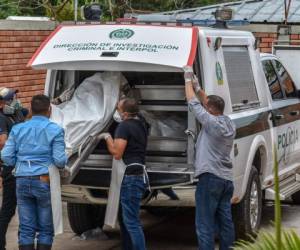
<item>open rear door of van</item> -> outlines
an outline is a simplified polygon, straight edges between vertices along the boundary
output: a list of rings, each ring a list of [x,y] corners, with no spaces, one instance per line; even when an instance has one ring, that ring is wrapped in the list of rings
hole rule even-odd
[[[198,29],[194,27],[158,26],[146,25],[80,25],[72,26],[59,26],[44,42],[36,52],[27,65],[37,69],[85,70],[124,71],[162,71],[167,72],[182,71],[182,67],[186,65],[192,65],[195,57],[197,44],[197,35]]]
[[[160,26],[146,25],[75,25],[71,26],[59,26],[45,41],[36,52],[27,65],[37,69],[64,70],[112,71],[155,72],[183,72],[182,68],[187,65],[193,65],[196,53],[198,40],[198,28],[193,27]],[[69,165],[71,169],[71,175],[67,182],[71,183],[84,164],[91,164],[92,153],[101,138],[97,135],[90,138],[83,145],[78,152],[69,159]],[[179,183],[189,181],[191,174],[190,170],[185,172],[184,180],[177,178],[185,168],[177,167],[173,163],[172,168],[169,165],[163,168],[160,166],[153,166],[153,172],[158,172],[164,174],[169,174],[171,168]],[[166,139],[164,145],[170,143]],[[179,140],[177,144],[183,144]],[[105,161],[97,158],[96,160]]]

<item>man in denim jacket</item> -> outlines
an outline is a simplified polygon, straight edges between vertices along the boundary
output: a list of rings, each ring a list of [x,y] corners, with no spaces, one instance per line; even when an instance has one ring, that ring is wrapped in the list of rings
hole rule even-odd
[[[34,244],[36,236],[37,238],[37,250],[50,250],[52,245],[54,232],[53,227],[50,186],[49,172],[48,168],[54,165],[59,168],[64,168],[67,161],[65,150],[64,133],[63,129],[49,120],[51,109],[49,97],[42,95],[37,95],[32,98],[31,104],[32,118],[28,121],[14,126],[1,153],[1,160],[8,166],[15,166],[16,185],[17,201],[20,224],[19,229],[19,250],[35,250]]]

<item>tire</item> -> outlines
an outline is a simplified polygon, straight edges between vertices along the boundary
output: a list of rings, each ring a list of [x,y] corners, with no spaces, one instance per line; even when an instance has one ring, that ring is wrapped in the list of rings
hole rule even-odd
[[[261,185],[258,172],[256,168],[253,165],[252,167],[249,178],[245,195],[241,202],[233,206],[232,212],[233,214],[233,219],[235,227],[236,239],[245,239],[245,240],[249,239],[249,236],[255,236],[260,226],[262,210],[262,194]]]
[[[292,200],[294,204],[299,205],[300,205],[300,191],[296,192],[296,193],[292,195]]]
[[[105,206],[97,205],[86,204],[82,204],[68,203],[67,206],[68,217],[69,221],[72,231],[78,235],[80,235],[84,232],[91,229],[98,227],[102,228],[104,223],[105,211]]]

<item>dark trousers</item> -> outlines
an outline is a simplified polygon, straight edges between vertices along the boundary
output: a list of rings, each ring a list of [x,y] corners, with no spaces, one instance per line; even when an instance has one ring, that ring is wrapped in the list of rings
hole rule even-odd
[[[146,186],[143,176],[129,176],[125,175],[122,183],[120,197],[120,214],[119,220],[121,232],[122,244],[122,250],[146,250],[144,234],[141,223],[139,217],[140,203],[146,190]]]
[[[234,238],[235,237],[231,211],[231,200],[234,188],[232,182],[218,177],[209,173],[200,175],[196,191],[196,231],[198,239],[199,250],[215,250],[215,240],[216,228],[219,229],[218,233],[220,241],[220,250],[228,250],[233,246]]]
[[[16,182],[15,178],[10,171],[4,169],[3,174],[2,172],[3,184],[3,195],[2,204],[0,212],[0,250],[5,250],[6,240],[6,233],[10,222],[15,213],[16,207]]]

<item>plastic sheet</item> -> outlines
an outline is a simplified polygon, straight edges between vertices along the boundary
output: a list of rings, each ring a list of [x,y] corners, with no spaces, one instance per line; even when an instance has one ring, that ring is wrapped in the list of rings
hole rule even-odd
[[[120,72],[104,72],[102,73],[97,73],[90,77],[85,79],[74,92],[72,99],[59,105],[52,105],[52,114],[51,119],[64,128],[65,132],[66,151],[69,156],[78,151],[80,145],[90,136],[100,133],[105,127],[110,120],[112,116],[119,99],[120,85],[125,83],[127,81]]]
[[[184,131],[186,130],[186,123],[187,121],[185,117],[183,117],[173,114],[170,113],[166,114],[166,112],[159,112],[151,113],[153,112],[141,111],[142,114],[150,125],[151,125],[150,132],[150,136],[165,137],[186,138],[186,135]]]

